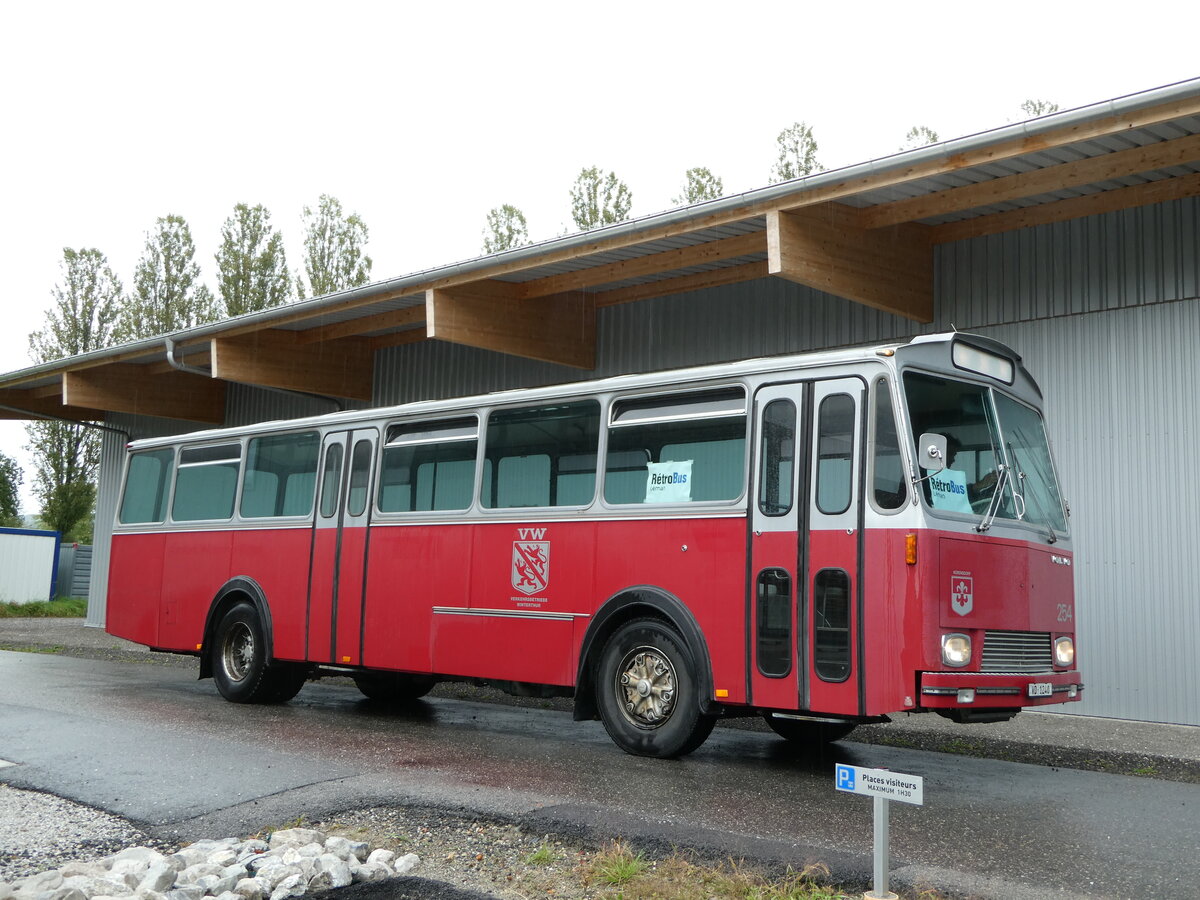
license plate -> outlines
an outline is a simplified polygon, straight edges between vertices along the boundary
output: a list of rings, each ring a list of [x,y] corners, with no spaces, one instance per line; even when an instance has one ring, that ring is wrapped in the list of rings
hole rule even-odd
[[[1029,697],[1047,697],[1053,695],[1053,687],[1052,683],[1047,682],[1045,683],[1030,683],[1027,687],[1027,693]]]

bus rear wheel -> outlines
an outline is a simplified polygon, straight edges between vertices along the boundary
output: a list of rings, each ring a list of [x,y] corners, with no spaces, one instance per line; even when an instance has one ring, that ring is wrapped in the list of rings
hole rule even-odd
[[[227,611],[217,625],[211,652],[213,677],[219,692],[226,700],[237,703],[280,703],[292,699],[304,685],[307,675],[304,667],[286,663],[270,664],[267,658],[266,644],[259,615],[252,603],[240,602]]]
[[[712,731],[716,717],[702,714],[700,709],[695,665],[686,643],[674,628],[657,619],[640,619],[626,623],[615,632],[605,645],[596,677],[597,700],[601,719],[610,738],[623,750],[634,755],[664,758],[685,755],[700,746]]]
[[[816,747],[842,739],[851,733],[857,725],[850,722],[819,722],[776,717],[768,712],[762,715],[770,728],[778,735],[795,744]]]
[[[398,673],[387,673],[375,672],[354,675],[355,684],[365,697],[380,702],[401,703],[413,701],[426,695],[437,684],[433,677]]]

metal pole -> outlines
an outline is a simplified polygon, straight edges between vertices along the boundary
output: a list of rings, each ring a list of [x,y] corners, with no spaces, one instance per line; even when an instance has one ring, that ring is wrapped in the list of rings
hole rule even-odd
[[[874,888],[866,897],[876,900],[898,900],[897,896],[889,891],[888,873],[889,863],[889,816],[890,800],[876,794],[873,798],[874,806]]]

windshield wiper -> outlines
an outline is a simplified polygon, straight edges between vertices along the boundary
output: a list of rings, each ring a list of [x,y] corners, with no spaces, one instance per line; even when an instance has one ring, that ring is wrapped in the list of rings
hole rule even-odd
[[[976,527],[976,531],[982,533],[990,528],[1002,502],[1003,492],[1009,478],[1010,469],[1008,465],[1001,463],[996,467],[999,473],[988,508],[984,515],[983,519]]]
[[[1055,544],[1058,539],[1046,510],[1037,497],[1037,492],[1033,491],[1031,495],[1038,512],[1047,528],[1047,540],[1049,544]],[[1011,443],[1007,445],[1010,456],[1016,464],[1020,465],[1015,449]],[[1026,480],[1025,471],[1018,469],[1018,479],[1021,483]],[[1023,503],[1026,492],[1022,491],[1020,495]],[[1014,495],[1017,492],[1014,487]]]

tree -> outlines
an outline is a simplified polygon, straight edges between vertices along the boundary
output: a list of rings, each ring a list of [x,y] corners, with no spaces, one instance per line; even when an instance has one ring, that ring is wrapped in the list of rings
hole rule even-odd
[[[719,198],[724,194],[723,181],[718,177],[714,176],[708,168],[702,167],[696,167],[686,171],[683,192],[671,201],[677,205],[689,205]]]
[[[778,157],[776,163],[772,166],[770,182],[775,183],[796,179],[824,169],[816,159],[818,147],[811,127],[803,122],[797,122],[784,130],[777,136]]]
[[[53,289],[54,304],[48,312],[46,326],[30,335],[31,354],[36,364],[98,350],[111,344],[121,304],[122,286],[110,268],[104,254],[97,250],[64,248],[63,283]],[[94,478],[99,459],[99,444],[95,432],[82,425],[49,421],[29,424],[27,429],[34,466],[33,492],[42,506],[42,519],[48,526],[68,536],[82,522],[86,523],[95,498]]]
[[[14,459],[0,451],[0,527],[16,528],[21,525],[19,488],[23,481],[23,472]]]
[[[517,207],[507,204],[491,209],[487,215],[487,227],[484,232],[483,252],[488,255],[527,245],[531,242],[529,238],[526,217]]]
[[[898,149],[902,152],[939,142],[939,136],[937,132],[924,125],[914,126],[907,132],[904,144]]]
[[[1054,113],[1060,109],[1058,104],[1047,100],[1033,99],[1027,99],[1021,104],[1020,108],[1025,114],[1026,118],[1033,118]]]
[[[171,333],[211,321],[217,317],[213,295],[200,281],[200,268],[194,259],[195,247],[189,226],[181,216],[169,215],[157,219],[154,230],[147,233],[145,247],[134,273],[133,290],[125,301],[115,337],[118,342]]]
[[[628,187],[613,172],[606,173],[597,167],[583,168],[570,191],[573,221],[582,232],[618,223],[628,219],[632,201],[632,195]]]
[[[288,272],[282,237],[270,224],[270,214],[261,204],[251,207],[245,204],[236,204],[233,214],[226,220],[222,228],[222,244],[216,255],[219,289],[224,315],[231,317],[272,307],[288,302],[291,295],[291,279]]]
[[[306,205],[303,209],[305,258],[304,267],[308,282],[307,289],[302,279],[297,278],[297,291],[301,300],[307,296],[321,296],[366,284],[369,278],[373,260],[363,252],[368,238],[368,228],[357,213],[345,214],[338,198],[323,193],[315,211]]]

